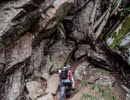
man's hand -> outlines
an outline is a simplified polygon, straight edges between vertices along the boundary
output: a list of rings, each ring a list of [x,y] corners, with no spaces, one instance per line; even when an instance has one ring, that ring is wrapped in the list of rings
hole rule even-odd
[[[75,88],[74,82],[72,85],[72,88]]]
[[[72,92],[73,91],[77,88],[72,88]]]

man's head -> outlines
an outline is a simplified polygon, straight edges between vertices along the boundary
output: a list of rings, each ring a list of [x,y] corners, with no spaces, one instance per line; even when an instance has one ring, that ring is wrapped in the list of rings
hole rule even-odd
[[[68,65],[64,66],[68,69],[70,68],[70,65]]]

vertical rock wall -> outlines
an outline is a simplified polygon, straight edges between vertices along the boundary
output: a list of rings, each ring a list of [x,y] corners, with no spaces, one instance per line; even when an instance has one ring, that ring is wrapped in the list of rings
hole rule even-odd
[[[5,98],[3,99],[10,100],[16,100],[27,99],[31,98],[33,100],[44,94],[44,87],[46,87],[46,83],[45,80],[47,81],[50,77],[50,72],[54,72],[63,67],[68,58],[69,54],[70,54],[74,47],[74,45],[68,42],[66,44],[64,40],[59,41],[61,37],[57,37],[58,40],[55,39],[54,35],[58,36],[59,33],[58,33],[56,29],[59,24],[66,15],[70,8],[73,2],[73,0],[48,0],[38,1],[41,3],[38,5],[34,3],[36,3],[35,1],[27,0],[17,0],[19,1],[15,1],[3,2],[0,7],[0,18],[1,16],[0,23],[0,77],[0,83],[3,82],[0,85],[0,99]],[[31,94],[28,87],[29,81],[32,85],[33,83],[34,88],[42,88],[42,92],[38,93],[40,91],[35,91],[36,93],[35,95],[33,91],[30,91],[33,93]],[[31,8],[33,7],[34,9]]]

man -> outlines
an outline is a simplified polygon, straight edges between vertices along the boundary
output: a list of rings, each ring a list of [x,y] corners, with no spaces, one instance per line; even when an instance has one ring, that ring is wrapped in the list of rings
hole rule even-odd
[[[59,71],[60,75],[61,87],[60,100],[64,100],[64,93],[66,92],[66,96],[67,98],[70,97],[71,91],[71,90],[75,88],[75,85],[73,75],[71,71],[70,69],[69,71],[70,65],[67,65],[67,66],[63,68],[63,69]],[[68,87],[66,91],[66,89],[66,85]],[[67,74],[67,75],[66,76],[66,74]]]

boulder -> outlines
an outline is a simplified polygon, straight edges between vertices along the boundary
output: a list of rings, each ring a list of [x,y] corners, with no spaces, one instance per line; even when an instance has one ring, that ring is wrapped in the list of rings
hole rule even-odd
[[[90,45],[82,44],[83,45],[79,45],[77,51],[76,49],[75,55],[74,55],[76,59],[80,59],[78,58],[82,57],[87,54],[87,53],[90,49]]]
[[[109,86],[111,89],[113,87],[116,81],[116,79],[114,77],[106,75],[102,76],[99,77],[101,78],[94,83],[99,84],[106,86]]]
[[[14,19],[22,14],[21,12],[25,11],[24,10],[22,7],[32,1],[30,0],[16,0],[18,1],[13,1],[5,3],[2,3],[0,6],[0,14],[1,12],[0,17],[0,35],[1,37],[4,33],[4,31],[8,29],[11,24],[11,23],[13,20]]]
[[[51,55],[50,53],[51,59],[51,61],[53,66],[51,70],[51,72],[56,71],[57,71],[63,67],[64,67],[64,65],[67,60],[69,55],[72,51],[74,48],[74,44],[72,43],[66,43],[62,41],[59,41],[55,43],[50,49]]]
[[[38,45],[34,48],[33,49],[31,57],[31,62],[30,63],[29,70],[30,68],[34,69],[34,74],[32,74],[36,77],[42,77],[42,71],[38,69],[42,69],[40,68],[45,66],[43,66],[44,61],[45,63],[44,58],[45,60],[44,53],[44,49],[46,42],[44,39],[43,41],[41,41],[39,45]]]
[[[28,95],[30,99],[31,97],[31,100],[34,100],[38,98],[38,96],[40,96],[44,94],[44,90],[43,89],[42,84],[36,81],[30,81],[32,82],[27,82],[26,85],[27,90],[29,94]]]
[[[54,1],[55,0],[48,0],[47,2],[45,1],[42,2],[39,7],[35,7],[34,6],[34,5],[33,1],[29,0],[16,0],[18,1],[7,2],[3,3],[3,7],[1,4],[1,9],[2,13],[0,17],[1,17],[1,22],[0,24],[2,25],[1,30],[0,36],[1,36],[3,42],[7,45],[8,45],[13,42],[15,41],[24,33],[29,29],[31,28],[33,24],[35,24],[38,19],[40,18],[41,14],[47,10],[48,8],[48,7],[52,6],[52,5]],[[33,9],[32,10],[32,6],[34,7]]]
[[[94,2],[92,1],[91,1],[86,5],[88,6],[83,7],[83,8],[77,15],[74,19],[73,21],[73,25],[72,30],[73,30],[71,34],[69,34],[69,37],[73,39],[74,40],[79,43],[80,42],[84,40],[85,42],[87,39],[86,35],[87,36],[88,35],[89,25],[89,16],[91,16],[91,12],[92,12],[94,6]],[[77,7],[73,8],[76,9],[78,6],[79,8],[82,4],[83,6],[86,1],[82,0],[79,2],[79,0],[75,0],[78,1]]]
[[[17,70],[14,72],[15,73],[10,76],[6,77],[6,82],[5,91],[6,97],[5,95],[6,100],[16,100],[21,93],[22,93],[24,89],[23,85],[22,81],[23,83],[22,76],[21,69]]]
[[[54,100],[54,99],[51,93],[48,93],[48,94],[37,99],[38,100]]]
[[[72,4],[74,1],[75,0],[55,0],[51,7],[44,13],[42,14],[40,19],[38,23],[37,23],[35,27],[35,31],[34,33],[36,37],[34,40],[34,46],[44,38],[42,37],[46,38],[51,37],[54,32],[56,29],[56,27],[62,20],[66,15],[70,9]],[[38,33],[42,33],[43,34],[38,34]]]
[[[87,74],[86,69],[89,64],[88,62],[82,62],[82,63],[78,65],[74,73],[75,80],[80,80],[81,81],[84,75],[85,76]]]
[[[57,91],[59,84],[59,75],[57,74],[53,74],[49,79],[47,82],[47,88],[45,93],[51,93],[55,95]]]
[[[39,32],[40,32],[45,29],[50,29],[54,28],[55,25],[62,19],[63,19],[63,18],[67,13],[69,10],[71,6],[71,3],[75,2],[72,0],[61,0],[63,1],[59,0],[55,0],[55,1],[52,6],[52,7],[49,8],[46,12],[42,14],[42,17],[39,21],[37,28]],[[55,17],[58,16],[57,18]],[[56,20],[51,20],[54,19]]]
[[[46,55],[44,61],[45,59],[45,64],[44,68],[43,66],[41,70],[42,74],[42,78],[45,78],[43,79],[48,80],[50,76],[49,72],[52,66],[52,63],[50,59],[50,58],[49,54],[47,57]]]
[[[115,30],[115,31],[108,35],[106,41],[108,45],[111,49],[113,51],[117,53],[122,56],[125,61],[129,64],[130,64],[130,55],[129,57],[130,53],[130,22],[129,24],[130,20],[130,15],[127,17],[126,18]]]
[[[49,72],[42,72],[42,78],[43,78],[47,81],[50,77],[50,76]]]
[[[7,67],[6,65],[5,73],[7,71],[11,71],[10,68],[11,70],[14,66],[15,65],[24,61],[31,56],[32,52],[32,41],[33,35],[31,33],[27,33],[18,40],[15,42],[11,44],[13,45],[8,46],[6,52],[6,61]]]

